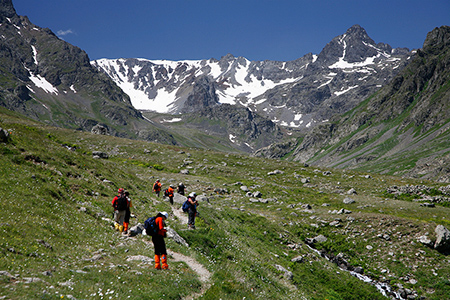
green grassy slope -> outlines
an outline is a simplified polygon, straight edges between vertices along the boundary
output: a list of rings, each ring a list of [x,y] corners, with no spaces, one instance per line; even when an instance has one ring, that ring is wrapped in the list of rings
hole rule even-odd
[[[0,108],[0,126],[11,133],[10,142],[0,144],[0,209],[2,216],[0,223],[0,297],[7,299],[70,299],[70,294],[77,299],[180,299],[199,294],[206,299],[386,299],[372,285],[362,282],[323,258],[305,244],[305,239],[322,234],[329,239],[315,247],[335,255],[340,253],[353,267],[360,266],[373,279],[388,282],[397,289],[399,284],[431,299],[441,299],[450,293],[450,284],[447,275],[450,270],[445,256],[416,242],[416,237],[428,233],[432,238],[436,224],[450,225],[447,219],[450,209],[442,205],[432,208],[422,207],[407,197],[392,197],[384,192],[388,186],[412,184],[417,182],[392,177],[334,170],[319,170],[291,162],[253,158],[238,154],[228,154],[192,148],[183,148],[49,127],[25,119]],[[202,201],[196,231],[191,231],[172,213],[167,223],[191,245],[187,248],[167,238],[167,245],[171,250],[196,259],[213,274],[208,284],[202,283],[196,273],[183,261],[176,262],[169,256],[170,271],[154,271],[151,260],[129,260],[138,254],[153,258],[153,248],[148,236],[125,237],[113,230],[111,201],[119,186],[129,190],[134,204],[132,226],[161,210],[171,211],[170,204],[152,196],[151,185],[157,177],[165,184],[183,181],[191,191],[207,195],[210,204]],[[260,191],[268,203],[251,202],[236,182],[247,185],[252,192]],[[359,194],[351,196],[357,203],[345,205],[341,202],[350,188],[355,188]],[[103,151],[109,153],[109,159],[93,159],[92,151]],[[286,279],[277,264],[293,273],[292,280]],[[338,215],[330,211],[343,209],[351,210],[352,214]],[[189,167],[190,175],[181,175],[179,170]],[[378,234],[389,234],[390,240],[380,238]],[[282,170],[281,174],[267,175],[273,170]],[[213,192],[218,188],[228,190],[223,194]],[[292,262],[293,257],[303,257],[302,262]],[[301,178],[309,178],[309,183],[301,184]],[[424,182],[438,189],[439,184]],[[339,226],[329,224],[338,219]],[[407,276],[418,282],[403,280]]]

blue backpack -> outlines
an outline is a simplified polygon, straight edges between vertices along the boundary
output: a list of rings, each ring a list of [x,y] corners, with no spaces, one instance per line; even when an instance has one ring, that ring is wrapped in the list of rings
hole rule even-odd
[[[146,231],[147,235],[152,236],[156,235],[158,230],[156,223],[156,217],[151,217],[146,220],[145,220],[144,224],[144,228]]]
[[[183,212],[188,212],[189,208],[191,204],[190,205],[189,200],[187,200],[183,203],[182,208]]]

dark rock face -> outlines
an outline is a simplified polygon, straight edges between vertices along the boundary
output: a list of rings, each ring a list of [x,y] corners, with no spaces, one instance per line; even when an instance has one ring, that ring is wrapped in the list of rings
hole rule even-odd
[[[211,107],[207,107],[203,109],[185,116],[186,126],[208,132],[210,134],[223,137],[227,140],[231,140],[237,148],[248,152],[250,147],[256,149],[266,146],[282,138],[283,134],[278,126],[274,123],[254,113],[247,108],[226,104],[222,104]]]
[[[4,21],[3,20],[4,17],[10,18],[16,15],[16,12],[13,6],[12,1],[13,0],[0,0],[0,20]]]
[[[183,113],[195,112],[197,110],[212,106],[218,105],[219,103],[214,84],[209,78],[205,76],[201,76],[193,81],[193,89],[187,98],[181,111]]]

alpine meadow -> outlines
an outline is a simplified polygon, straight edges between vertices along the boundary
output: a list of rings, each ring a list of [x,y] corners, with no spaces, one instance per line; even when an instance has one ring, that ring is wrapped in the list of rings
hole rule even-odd
[[[0,0],[0,212],[0,300],[39,299],[300,299],[305,300],[450,299],[450,119],[447,113],[450,101],[450,26],[434,27],[424,39],[423,49],[411,50],[374,42],[360,25],[354,25],[328,43],[318,55],[310,53],[292,62],[252,61],[229,54],[219,59],[173,62],[131,58],[91,60],[84,51],[60,39],[49,28],[41,28],[16,13],[11,0]],[[166,240],[168,269],[155,269],[154,246],[144,227],[145,220],[166,211]],[[164,188],[184,183],[187,195],[195,191],[199,205],[194,227],[188,226],[188,214],[181,209],[187,197],[175,192],[172,205],[168,197],[158,196],[151,190],[158,179]],[[121,188],[127,190],[132,200],[130,225],[126,234],[116,230],[111,202]]]

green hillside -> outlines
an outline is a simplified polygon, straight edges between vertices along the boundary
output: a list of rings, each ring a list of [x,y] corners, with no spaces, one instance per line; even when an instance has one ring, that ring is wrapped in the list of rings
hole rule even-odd
[[[387,283],[398,293],[410,289],[411,293],[426,299],[445,299],[450,293],[448,257],[418,242],[417,238],[426,234],[433,240],[435,225],[449,226],[449,209],[446,200],[432,209],[413,200],[416,196],[405,194],[394,195],[386,192],[387,187],[423,184],[431,188],[429,194],[445,197],[445,190],[438,184],[424,181],[418,182],[395,177],[338,170],[318,169],[291,162],[253,158],[239,154],[227,154],[205,150],[156,144],[45,126],[0,108],[0,127],[11,133],[8,142],[0,144],[0,207],[2,214],[0,225],[0,299],[336,299],[387,299],[371,284],[363,282],[337,266],[336,262],[348,269],[359,267],[374,281]],[[190,258],[210,271],[211,277],[202,278],[187,259],[175,260],[174,255],[169,255],[170,271],[153,270],[153,247],[148,236],[126,237],[113,229],[111,201],[119,187],[129,190],[133,201],[131,227],[162,210],[170,212],[168,223],[190,246],[184,246],[169,238],[165,240],[169,249],[179,257]],[[158,177],[165,186],[183,181],[191,191],[204,195],[210,200],[201,202],[196,231],[188,230],[174,207],[151,193],[151,185]],[[328,239],[313,246],[335,262],[327,261],[304,242],[320,235]],[[262,198],[247,197],[240,185],[246,185],[252,193],[260,191]],[[93,158],[92,151],[102,151],[110,156],[106,159]],[[349,197],[356,202],[344,205],[343,200]],[[190,170],[188,175],[180,174],[183,169]],[[357,194],[346,194],[353,187]]]

